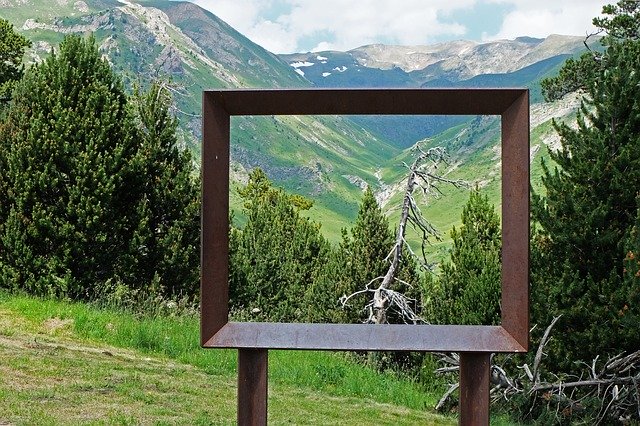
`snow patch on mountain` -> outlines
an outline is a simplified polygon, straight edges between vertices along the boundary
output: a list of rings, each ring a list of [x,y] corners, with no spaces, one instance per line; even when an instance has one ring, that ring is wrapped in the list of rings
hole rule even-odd
[[[313,66],[314,64],[313,62],[303,61],[299,61],[297,62],[291,63],[290,66],[294,68],[307,67]]]

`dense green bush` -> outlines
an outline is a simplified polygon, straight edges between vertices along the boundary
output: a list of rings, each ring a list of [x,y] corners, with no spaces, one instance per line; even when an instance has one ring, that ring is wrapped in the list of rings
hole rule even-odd
[[[560,150],[550,154],[555,167],[544,165],[544,195],[534,193],[532,202],[531,303],[532,322],[536,325],[531,335],[535,345],[554,316],[562,315],[551,332],[552,338],[545,347],[541,367],[542,379],[553,383],[590,378],[597,370],[599,379],[606,375],[602,365],[615,356],[637,350],[640,346],[640,278],[637,257],[640,246],[638,231],[640,224],[637,183],[640,179],[640,106],[637,101],[640,95],[640,3],[623,0],[616,5],[604,6],[602,16],[592,21],[607,34],[601,41],[605,52],[590,51],[577,60],[567,62],[558,76],[542,83],[544,94],[550,101],[576,89],[582,90],[583,100],[575,128],[565,124],[554,124],[562,142]],[[575,387],[558,397],[558,392],[528,392],[529,383],[525,382],[524,390],[506,403],[512,416],[518,419],[543,424],[634,424],[639,421],[634,386],[597,387]],[[530,352],[528,365],[532,365],[534,354]],[[637,374],[631,369],[625,372],[630,375]]]
[[[623,272],[626,287],[637,289],[636,294],[640,293],[640,193],[637,200],[638,202],[638,208],[634,225],[630,230],[625,246],[626,248],[626,252],[623,265]],[[629,312],[629,306],[622,306],[622,310],[618,313],[622,316],[627,316]],[[634,320],[637,325],[640,321],[636,314]]]
[[[311,202],[300,196],[287,194],[282,190],[273,187],[265,174],[259,168],[250,173],[248,184],[239,191],[244,203],[244,212],[248,220],[243,229],[232,228],[230,239],[230,304],[237,314],[272,321],[307,321],[309,312],[318,309],[316,305],[307,305],[307,295],[322,265],[327,263],[330,247],[320,232],[319,226],[301,215],[299,211],[311,208]]]
[[[193,294],[197,288],[198,209],[197,186],[188,154],[180,152],[175,145],[175,120],[168,115],[169,98],[158,86],[130,101],[120,81],[100,54],[93,38],[86,40],[76,36],[66,36],[58,51],[43,62],[30,68],[17,86],[5,120],[0,125],[0,161],[3,165],[0,186],[0,286],[24,290],[33,294],[88,299],[104,297],[106,292],[151,291]]]
[[[394,239],[387,219],[383,214],[369,186],[364,193],[354,226],[349,233],[346,229],[342,229],[342,239],[338,247],[334,261],[339,265],[333,269],[335,274],[329,274],[329,281],[334,282],[337,296],[348,296],[363,289],[372,279],[384,275],[388,267],[387,257],[393,246]],[[353,323],[363,322],[369,315],[363,308],[371,298],[371,294],[362,294],[351,299],[346,307],[342,311],[340,322]]]
[[[450,260],[442,264],[440,273],[437,277],[425,275],[425,316],[429,322],[443,324],[500,324],[501,269],[501,237],[500,220],[492,205],[489,204],[488,197],[475,190],[470,193],[470,197],[462,212],[462,225],[459,230],[454,227],[451,232],[453,247],[450,252]]]
[[[171,98],[167,89],[161,83],[153,83],[146,93],[136,91],[130,102],[133,108],[135,138],[139,146],[133,161],[136,167],[129,191],[134,192],[137,199],[135,222],[136,226],[128,250],[126,282],[146,284],[151,283],[165,294],[171,296],[192,296],[199,291],[200,231],[200,193],[199,180],[189,151],[179,146],[176,134],[177,120],[170,114]]]
[[[585,81],[587,93],[577,121],[578,128],[574,129],[565,124],[555,124],[562,141],[562,149],[550,155],[558,168],[544,168],[543,182],[546,193],[545,197],[534,194],[532,208],[533,218],[539,227],[532,248],[532,318],[542,331],[555,315],[563,314],[553,333],[563,337],[552,341],[548,348],[552,364],[565,372],[576,368],[578,359],[589,363],[597,356],[603,357],[637,349],[640,345],[639,323],[632,324],[621,320],[619,312],[626,307],[628,318],[636,318],[640,310],[638,287],[623,278],[623,260],[626,254],[625,239],[633,225],[637,210],[637,184],[640,180],[640,105],[637,101],[640,97],[640,42],[631,40],[612,41],[601,58],[596,78]]]
[[[17,81],[22,77],[24,68],[22,62],[25,49],[31,46],[31,42],[20,34],[16,33],[11,23],[4,19],[0,18],[0,112],[10,99],[13,88]]]

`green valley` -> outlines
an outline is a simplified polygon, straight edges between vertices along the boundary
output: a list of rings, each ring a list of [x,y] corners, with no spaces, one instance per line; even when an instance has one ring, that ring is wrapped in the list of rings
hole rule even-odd
[[[173,94],[183,144],[199,156],[202,90],[218,88],[349,87],[458,87],[521,86],[532,88],[532,102],[539,102],[539,79],[556,72],[560,63],[583,48],[579,37],[552,36],[547,39],[522,39],[484,44],[460,42],[408,49],[400,46],[367,46],[348,52],[326,52],[277,56],[255,44],[214,15],[189,2],[163,0],[62,2],[58,5],[42,0],[6,0],[2,13],[23,34],[35,42],[29,54],[32,62],[47,55],[67,33],[93,33],[102,52],[129,86],[145,85],[160,77]],[[251,168],[261,167],[278,186],[314,199],[315,206],[308,214],[322,224],[325,235],[334,242],[339,238],[341,229],[354,219],[363,188],[371,184],[391,218],[401,193],[409,146],[426,138],[426,145],[444,144],[451,154],[450,174],[487,189],[493,203],[499,205],[497,172],[498,134],[496,121],[466,117],[243,117],[232,120],[232,180],[240,184],[245,181]],[[426,201],[426,214],[446,236],[451,226],[459,222],[459,215],[466,196],[464,191],[445,189],[443,198]],[[552,115],[533,117],[532,162],[535,171],[538,157],[545,154],[547,144],[536,138],[538,125],[545,125]],[[230,196],[237,215],[241,215],[236,195]],[[573,109],[563,109],[561,113],[572,114]],[[484,70],[481,63],[491,60]]]

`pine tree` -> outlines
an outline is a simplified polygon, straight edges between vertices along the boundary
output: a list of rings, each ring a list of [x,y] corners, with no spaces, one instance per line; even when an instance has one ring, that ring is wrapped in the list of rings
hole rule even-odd
[[[634,224],[630,230],[626,240],[625,249],[626,252],[623,261],[623,277],[624,283],[622,287],[628,291],[628,293],[622,302],[623,303],[617,313],[619,323],[618,327],[624,331],[623,335],[619,338],[628,338],[629,335],[634,336],[637,332],[640,321],[640,310],[636,308],[640,303],[640,191],[637,200],[637,209],[636,218]]]
[[[85,283],[100,283],[114,276],[117,260],[124,244],[122,235],[128,224],[116,213],[133,204],[123,186],[126,182],[125,175],[133,173],[125,159],[132,157],[135,148],[129,126],[122,126],[127,121],[126,97],[122,86],[105,61],[101,59],[94,42],[71,36],[64,39],[58,54],[53,54],[41,64],[31,68],[17,87],[1,137],[7,167],[5,171],[7,209],[1,236],[3,251],[3,280],[5,286],[18,287],[37,294],[48,293],[73,297],[87,296],[93,293],[92,288],[85,288]]]
[[[328,243],[320,233],[319,226],[301,215],[301,211],[310,208],[312,203],[300,196],[286,194],[283,190],[272,187],[271,183],[265,174],[259,169],[255,169],[250,175],[248,184],[238,192],[245,201],[244,210],[248,221],[242,231],[232,230],[230,241],[231,245],[230,255],[231,269],[230,296],[232,307],[247,312],[260,309],[260,317],[273,321],[306,321],[308,310],[315,307],[305,305],[306,294],[312,286],[321,266],[326,263],[330,247]]]
[[[569,93],[579,91],[586,92],[600,77],[603,70],[607,67],[606,58],[600,49],[589,50],[576,59],[570,58],[564,63],[557,76],[542,80],[541,84],[542,92],[546,100],[551,101],[559,99]],[[621,0],[615,5],[605,5],[602,9],[602,16],[593,18],[592,24],[600,30],[595,34],[604,32],[605,36],[600,39],[601,46],[605,49],[612,44],[627,41],[640,41],[640,3],[636,0]]]
[[[585,81],[585,97],[577,120],[578,128],[574,129],[565,124],[555,124],[562,141],[562,149],[550,155],[557,167],[544,167],[543,183],[547,194],[543,197],[534,193],[532,207],[533,218],[539,229],[532,249],[532,295],[533,321],[543,328],[556,314],[564,315],[553,331],[561,337],[553,341],[549,348],[555,356],[556,366],[570,371],[575,360],[591,361],[594,357],[615,354],[639,347],[640,335],[622,326],[617,317],[619,310],[626,306],[632,315],[640,310],[640,306],[629,304],[638,290],[623,279],[624,242],[636,216],[636,189],[632,182],[640,182],[640,106],[637,101],[640,97],[640,40],[606,37],[607,48],[594,71],[596,76]]]
[[[444,263],[438,279],[434,280],[431,276],[427,276],[427,319],[431,322],[443,324],[500,324],[501,269],[501,240],[500,219],[486,196],[482,196],[478,190],[473,190],[462,212],[462,225],[459,230],[454,227],[451,232],[453,247],[450,252],[450,261]]]
[[[320,265],[318,272],[305,295],[305,308],[306,306],[305,320],[309,322],[322,323],[347,323],[353,321],[349,316],[350,309],[345,310],[340,303],[340,298],[345,293],[341,291],[344,287],[345,260],[339,247],[330,249],[325,260],[324,264]],[[354,317],[359,318],[356,312]]]
[[[0,108],[10,100],[12,91],[15,84],[22,77],[24,68],[22,62],[25,50],[31,46],[31,42],[23,36],[15,32],[13,25],[6,20],[0,18]]]
[[[120,80],[101,56],[93,38],[86,40],[76,36],[66,36],[59,49],[41,64],[31,67],[16,88],[7,116],[0,129],[0,162],[6,165],[0,180],[2,207],[0,211],[0,286],[25,290],[31,293],[90,299],[107,296],[104,292],[121,285],[129,289],[146,288],[150,278],[174,291],[183,285],[193,288],[193,270],[185,274],[184,269],[195,268],[191,247],[198,245],[194,233],[194,183],[188,183],[188,176],[192,171],[187,160],[173,148],[175,124],[166,114],[166,100],[159,91],[151,91],[147,99],[133,112]],[[182,211],[177,227],[169,224]]]
[[[340,284],[337,289],[340,295],[350,295],[357,291],[362,290],[373,279],[384,275],[388,267],[387,258],[393,246],[394,238],[387,219],[380,208],[370,187],[367,187],[363,195],[356,220],[351,232],[351,237],[344,231],[342,242],[339,248],[343,263],[341,275],[338,279]],[[345,310],[347,322],[362,322],[369,315],[362,310],[370,297],[367,293],[351,299]]]
[[[176,131],[179,123],[170,113],[171,97],[165,85],[156,81],[145,94],[136,89],[132,101],[136,122],[135,135],[140,147],[132,161],[135,166],[131,190],[136,192],[135,220],[137,224],[127,252],[126,282],[144,285],[151,283],[159,290],[171,296],[182,295],[194,296],[198,291],[199,273],[199,183],[189,150],[179,148]]]
[[[342,229],[342,239],[331,260],[324,268],[322,277],[325,289],[331,293],[331,300],[350,295],[362,290],[374,279],[384,276],[389,266],[389,255],[394,246],[395,240],[388,221],[371,190],[368,186],[363,194],[355,224],[349,233],[346,229]],[[335,303],[331,304],[332,322],[360,323],[367,319],[368,313],[363,309],[371,298],[371,294],[364,293],[351,298],[344,308],[335,308]],[[419,286],[411,287],[403,283],[416,284],[418,280],[416,260],[406,255],[401,261],[397,277],[405,283],[396,282],[393,289],[402,293],[415,300],[418,305],[419,293]],[[390,321],[401,321],[390,314]],[[374,290],[375,285],[369,287]]]

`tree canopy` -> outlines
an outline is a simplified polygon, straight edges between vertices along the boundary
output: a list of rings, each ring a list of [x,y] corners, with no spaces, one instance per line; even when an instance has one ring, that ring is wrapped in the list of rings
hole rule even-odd
[[[0,18],[0,107],[11,99],[11,93],[16,82],[22,77],[24,68],[22,64],[23,57],[26,49],[30,47],[31,43],[28,39],[14,31],[13,25],[6,20]]]
[[[426,308],[428,320],[435,323],[446,324],[483,324],[487,325],[500,324],[501,269],[501,233],[499,217],[485,195],[481,195],[477,189],[470,193],[469,199],[462,211],[462,226],[458,229],[454,227],[451,232],[453,247],[450,252],[450,260],[442,264],[438,279],[427,275],[426,297],[428,301]]]
[[[605,7],[604,13],[612,16],[595,21],[608,33],[603,42],[607,49],[597,57],[597,63],[586,76],[578,74],[585,93],[575,129],[564,123],[554,123],[563,143],[561,149],[550,154],[554,165],[544,165],[543,182],[545,195],[533,194],[532,214],[537,231],[532,252],[532,280],[533,321],[544,327],[554,315],[563,314],[555,330],[561,336],[550,344],[558,368],[572,369],[576,360],[590,361],[597,356],[612,355],[639,347],[638,322],[632,326],[618,314],[622,312],[634,319],[640,310],[640,297],[636,286],[623,278],[623,260],[627,252],[625,242],[637,215],[637,184],[640,180],[640,106],[637,101],[640,97],[640,41],[630,28],[638,28],[638,2],[622,1],[616,6]],[[555,80],[562,81],[562,73]],[[576,62],[566,65],[572,68]]]
[[[74,298],[96,298],[120,285],[131,290],[147,289],[152,281],[172,292],[194,293],[196,289],[197,245],[197,183],[192,176],[193,170],[190,160],[175,147],[175,122],[168,114],[168,97],[156,87],[133,103],[127,95],[120,80],[100,54],[93,38],[85,39],[78,36],[66,36],[57,53],[29,69],[14,91],[14,98],[0,127],[0,162],[5,166],[0,181],[0,264],[3,287],[22,289],[37,294],[49,294]]]
[[[545,79],[541,83],[543,95],[547,101],[557,100],[569,93],[577,91],[587,92],[589,87],[599,78],[606,69],[612,67],[607,62],[609,57],[599,49],[589,50],[576,59],[570,58],[563,65],[557,76]],[[592,23],[599,29],[595,35],[603,34],[600,43],[604,49],[612,44],[628,41],[640,41],[640,2],[633,0],[621,0],[615,5],[605,5],[602,10],[602,16],[593,18]]]
[[[232,228],[230,240],[230,296],[232,308],[244,315],[255,314],[253,318],[290,322],[307,320],[308,311],[317,306],[306,304],[307,296],[320,269],[326,262],[330,247],[328,243],[320,233],[318,225],[300,214],[301,210],[311,208],[311,202],[298,195],[291,195],[278,188],[274,188],[265,173],[260,168],[250,172],[248,184],[238,191],[244,202],[244,210],[247,220],[244,229]]]

